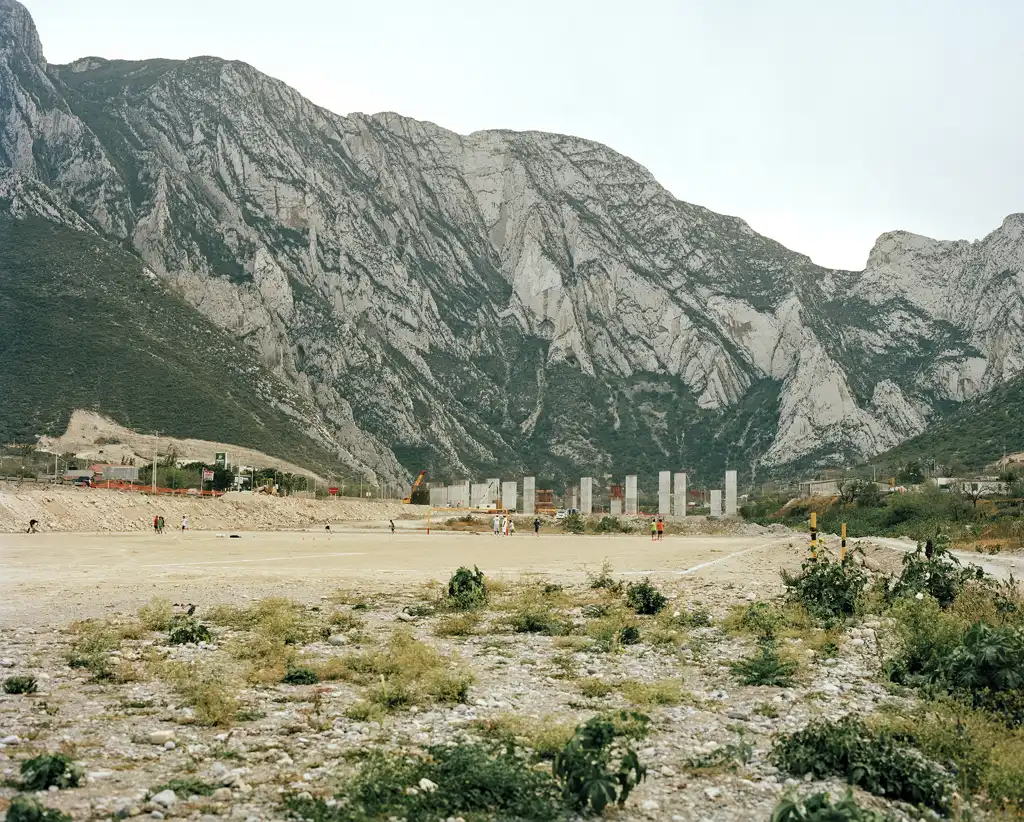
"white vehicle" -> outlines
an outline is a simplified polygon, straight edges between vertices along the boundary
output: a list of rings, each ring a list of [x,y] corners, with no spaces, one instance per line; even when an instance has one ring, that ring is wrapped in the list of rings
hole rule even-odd
[[[573,508],[569,509],[560,509],[556,512],[555,517],[556,520],[561,520],[571,515],[577,514],[579,513],[578,509]]]

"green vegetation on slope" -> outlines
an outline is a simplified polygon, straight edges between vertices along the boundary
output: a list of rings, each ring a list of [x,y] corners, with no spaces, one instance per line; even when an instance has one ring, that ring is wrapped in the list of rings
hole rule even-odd
[[[97,237],[39,220],[13,220],[0,216],[0,377],[0,441],[31,442],[36,435],[62,433],[75,408],[95,409],[138,431],[158,430],[169,436],[205,438],[249,447],[314,468],[337,464],[325,449],[301,433],[302,421],[290,418],[283,405],[289,394],[243,346],[226,335],[146,272],[138,259]]]

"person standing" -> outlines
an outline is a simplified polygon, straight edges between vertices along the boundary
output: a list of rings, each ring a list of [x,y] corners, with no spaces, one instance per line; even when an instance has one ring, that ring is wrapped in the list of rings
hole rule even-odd
[[[393,536],[395,532],[395,525],[393,519],[389,520],[390,531]]]
[[[188,520],[187,515],[183,515],[181,522],[181,529],[183,533],[188,529]]]
[[[533,524],[535,535],[539,537],[539,531],[541,524],[539,517],[535,517]]]
[[[155,533],[159,533],[159,515],[154,515],[153,525]]]
[[[38,533],[37,527],[39,521],[35,519],[30,519],[29,525],[26,533]]]
[[[165,530],[165,519],[161,514],[158,518],[158,531],[161,535]]]
[[[663,518],[659,517],[657,521],[657,537],[658,541],[661,541],[663,537],[665,524]]]
[[[652,541],[656,541],[657,537],[657,524],[655,520],[656,519],[652,519],[650,529]]]
[[[494,536],[498,536],[500,527],[500,520],[499,515],[495,514],[493,518],[492,524],[493,532]]]
[[[513,535],[515,531],[515,527],[514,522],[510,516],[508,523],[508,532],[507,532],[509,536]]]

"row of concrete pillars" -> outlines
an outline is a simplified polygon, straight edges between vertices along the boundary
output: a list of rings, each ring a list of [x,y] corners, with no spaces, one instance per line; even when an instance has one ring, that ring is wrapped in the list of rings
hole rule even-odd
[[[494,478],[481,483],[466,481],[452,485],[430,487],[430,505],[434,507],[473,508],[502,508],[510,510],[520,510],[518,503],[518,484],[514,481],[504,481]],[[687,515],[687,473],[660,471],[659,476],[658,501],[658,515],[682,518]],[[737,471],[725,471],[724,506],[722,489],[710,490],[710,517],[735,517],[737,513]],[[626,475],[623,495],[613,494],[610,503],[610,512],[613,516],[638,514],[638,494],[637,475]],[[568,507],[578,508],[581,514],[588,515],[593,513],[593,477],[582,477],[580,483],[578,501],[574,498]],[[530,476],[523,479],[522,514],[536,513],[537,499],[535,477]]]

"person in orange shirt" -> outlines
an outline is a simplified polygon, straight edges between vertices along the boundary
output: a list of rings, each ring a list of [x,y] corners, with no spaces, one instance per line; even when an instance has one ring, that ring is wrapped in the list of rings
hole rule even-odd
[[[663,518],[659,517],[657,521],[657,538],[659,541],[663,539],[664,529],[665,523]]]

